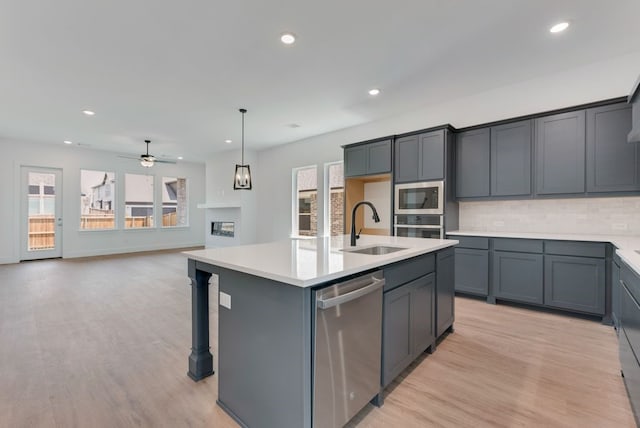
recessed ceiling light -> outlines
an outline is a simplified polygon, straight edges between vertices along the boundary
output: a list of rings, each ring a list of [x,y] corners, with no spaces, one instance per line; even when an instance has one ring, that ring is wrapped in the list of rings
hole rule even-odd
[[[90,110],[83,110],[83,113],[88,116],[94,116],[95,114],[95,112]]]
[[[368,92],[370,95],[375,96],[379,94],[380,92],[380,90],[376,88],[372,88],[374,89],[370,89]]]
[[[289,45],[293,44],[296,40],[296,36],[292,33],[286,32],[281,35],[280,39],[282,43]]]
[[[228,144],[232,143],[232,140],[228,139],[224,141],[224,142]]]
[[[182,156],[178,156],[177,158],[178,160],[182,160],[184,158]]]
[[[561,22],[552,26],[549,31],[552,33],[557,33],[561,32],[565,30],[570,26],[569,22]]]
[[[65,142],[63,143],[69,145],[73,144],[72,141],[66,140],[62,141]]]

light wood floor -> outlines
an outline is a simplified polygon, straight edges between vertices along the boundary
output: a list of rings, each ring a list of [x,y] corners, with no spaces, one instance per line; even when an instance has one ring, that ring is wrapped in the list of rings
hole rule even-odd
[[[190,290],[185,258],[175,252],[93,259],[42,261],[0,266],[0,427],[234,427],[238,426],[216,405],[217,375],[195,384],[186,375],[188,355],[190,351]],[[620,373],[614,329],[592,321],[500,305],[494,306],[476,300],[456,298],[456,332],[445,339],[433,355],[425,355],[385,392],[386,400],[382,408],[367,407],[350,426],[367,427],[631,427],[635,425]],[[212,350],[216,358],[214,284],[212,288]]]

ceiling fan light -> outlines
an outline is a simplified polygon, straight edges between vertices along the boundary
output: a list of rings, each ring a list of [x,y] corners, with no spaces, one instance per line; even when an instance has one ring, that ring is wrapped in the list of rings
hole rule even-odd
[[[154,159],[152,158],[142,158],[140,161],[140,165],[147,168],[150,168],[154,166]]]

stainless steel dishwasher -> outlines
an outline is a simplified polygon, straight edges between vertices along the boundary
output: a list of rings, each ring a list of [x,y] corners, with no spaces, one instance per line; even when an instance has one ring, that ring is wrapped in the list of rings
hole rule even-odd
[[[313,382],[313,428],[342,427],[372,399],[380,392],[381,360],[382,305],[384,280],[382,270],[324,288],[315,292],[315,328]]]

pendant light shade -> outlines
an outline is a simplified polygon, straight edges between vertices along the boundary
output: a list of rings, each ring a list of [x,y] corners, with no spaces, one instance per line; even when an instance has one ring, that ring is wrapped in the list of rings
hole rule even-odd
[[[234,179],[234,190],[252,190],[252,184],[250,168],[249,164],[244,164],[244,116],[247,110],[243,108],[239,109],[239,110],[242,115],[242,139],[241,137],[242,145],[241,144],[242,159],[241,164],[236,164]]]

